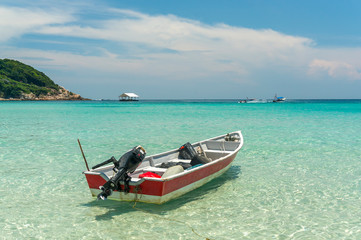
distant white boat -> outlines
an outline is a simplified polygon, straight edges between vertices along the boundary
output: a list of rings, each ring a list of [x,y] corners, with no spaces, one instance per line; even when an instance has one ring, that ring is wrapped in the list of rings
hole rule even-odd
[[[276,94],[273,100],[273,102],[282,102],[286,101],[286,98],[284,97],[277,97],[277,94]]]
[[[268,102],[262,99],[250,98],[249,98],[247,97],[246,99],[242,99],[237,103],[265,103]]]

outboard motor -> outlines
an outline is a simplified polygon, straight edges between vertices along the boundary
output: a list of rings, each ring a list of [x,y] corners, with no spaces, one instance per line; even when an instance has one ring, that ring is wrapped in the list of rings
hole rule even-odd
[[[211,162],[211,160],[205,157],[198,154],[197,153],[194,149],[192,145],[188,142],[186,144],[182,145],[179,149],[179,157],[182,159],[191,159],[191,160],[190,164],[193,166],[200,164],[205,164]]]
[[[135,170],[143,160],[145,158],[146,152],[144,148],[140,146],[137,146],[123,155],[118,161],[113,157],[110,159],[91,168],[94,169],[109,163],[113,162],[114,166],[113,170],[116,172],[115,176],[111,177],[108,182],[107,182],[100,188],[102,191],[97,197],[98,201],[100,199],[105,200],[112,194],[113,190],[121,190],[120,185],[121,180],[125,182],[128,181],[129,183],[130,178],[127,174],[135,171]]]

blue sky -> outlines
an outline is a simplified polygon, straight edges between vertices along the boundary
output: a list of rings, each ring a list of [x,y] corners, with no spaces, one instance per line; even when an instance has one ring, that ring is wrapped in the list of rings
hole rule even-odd
[[[361,9],[361,1],[307,1],[262,1],[252,0],[205,1],[137,0],[127,1],[111,0],[48,1],[2,0],[0,4],[0,58],[16,59],[32,66],[45,73],[57,83],[72,91],[93,99],[115,99],[123,92],[135,92],[145,99],[162,99],[203,98],[214,99],[255,97],[260,98],[272,98],[275,93],[290,98],[361,98]]]

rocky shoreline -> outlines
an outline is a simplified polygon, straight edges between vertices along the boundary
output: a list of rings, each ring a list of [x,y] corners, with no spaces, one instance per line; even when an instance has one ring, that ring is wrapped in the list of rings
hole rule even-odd
[[[53,89],[46,95],[41,95],[37,96],[33,93],[25,94],[27,93],[22,93],[20,98],[10,98],[6,99],[4,98],[0,98],[0,101],[64,101],[66,100],[73,101],[92,100],[90,99],[84,98],[79,95],[80,94],[75,94],[60,86],[59,85],[59,90],[57,91]]]

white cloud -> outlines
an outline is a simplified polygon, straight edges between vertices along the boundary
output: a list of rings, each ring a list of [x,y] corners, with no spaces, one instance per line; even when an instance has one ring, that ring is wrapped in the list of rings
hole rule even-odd
[[[238,81],[255,69],[278,65],[298,65],[304,52],[308,52],[313,42],[309,38],[297,37],[283,34],[269,29],[257,30],[231,26],[223,24],[213,25],[207,25],[199,22],[170,15],[161,15],[153,16],[128,10],[111,9],[112,14],[117,13],[117,16],[107,20],[75,23],[64,25],[45,25],[35,31],[40,34],[72,37],[108,41],[126,46],[127,51],[126,55],[123,49],[112,48],[106,50],[113,53],[113,58],[106,60],[101,57],[86,57],[90,59],[103,59],[97,66],[103,66],[104,60],[108,63],[104,66],[107,72],[112,65],[116,71],[123,71],[123,66],[127,66],[124,71],[136,68],[142,74],[167,76],[171,79],[210,75],[226,73],[233,75],[232,79]],[[88,62],[83,60],[80,67],[86,67],[83,63]],[[102,48],[106,48],[106,44],[103,44]],[[126,64],[123,59],[127,59]],[[90,69],[94,65],[89,65]]]
[[[314,75],[322,73],[325,73],[331,77],[336,78],[344,78],[354,80],[361,80],[361,71],[356,67],[353,65],[345,62],[335,61],[330,61],[318,59],[314,59],[310,64],[309,74]]]
[[[93,39],[102,39],[111,41],[122,42],[140,43],[154,47],[171,49],[177,51],[204,51],[228,53],[241,50],[258,51],[267,50],[266,54],[271,55],[276,53],[280,50],[291,49],[307,46],[313,42],[307,38],[285,35],[272,30],[256,30],[237,27],[233,27],[223,24],[213,26],[203,24],[199,22],[177,17],[172,15],[166,15],[152,16],[127,10],[118,10],[119,16],[116,18],[97,22],[94,26],[89,25],[47,26],[39,29],[38,32],[44,34],[52,34]]]
[[[0,7],[0,42],[4,42],[9,40],[14,37],[18,37],[24,34],[29,33],[33,33],[38,28],[46,25],[55,24],[60,24],[65,23],[72,19],[70,15],[60,12],[56,10],[46,11],[39,9],[30,9],[11,7]]]

